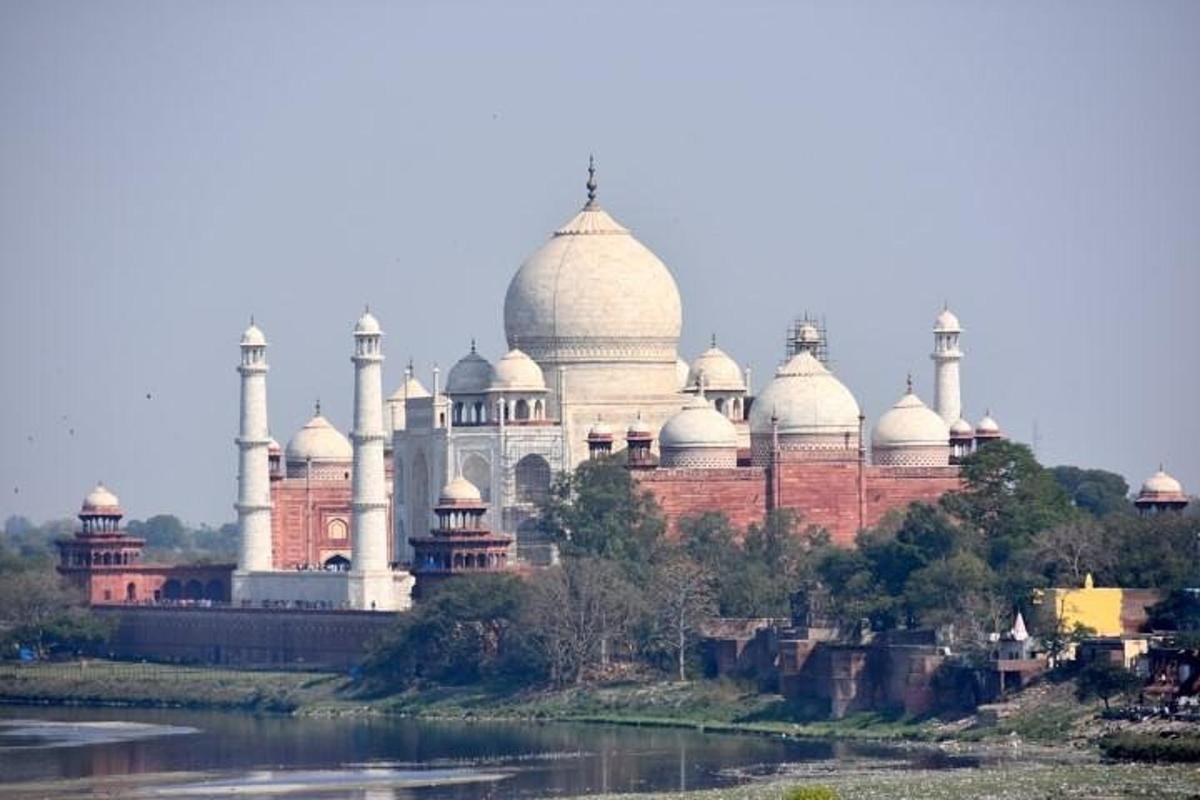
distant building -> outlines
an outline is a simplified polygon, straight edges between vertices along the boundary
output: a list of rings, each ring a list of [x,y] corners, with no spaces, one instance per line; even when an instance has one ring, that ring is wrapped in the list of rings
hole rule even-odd
[[[126,532],[120,524],[124,513],[116,495],[100,483],[85,497],[78,515],[80,526],[72,538],[57,540],[60,560],[56,570],[71,583],[82,590],[91,604],[198,603],[224,603],[229,601],[232,564],[172,565],[141,563],[145,541]]]
[[[1181,512],[1188,504],[1189,500],[1180,482],[1165,472],[1160,464],[1159,470],[1144,481],[1134,502],[1136,508],[1144,515]]]

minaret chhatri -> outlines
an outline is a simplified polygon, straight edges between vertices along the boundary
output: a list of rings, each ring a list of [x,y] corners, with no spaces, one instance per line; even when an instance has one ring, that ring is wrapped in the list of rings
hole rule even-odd
[[[251,318],[250,325],[243,334],[240,342],[241,362],[237,369],[241,377],[240,418],[239,436],[236,440],[239,452],[238,495],[236,505],[241,540],[237,571],[243,573],[269,571],[273,569],[271,510],[268,452],[270,441],[266,394],[266,376],[268,369],[266,358],[267,339]]]
[[[368,308],[359,319],[354,330],[354,348],[355,400],[353,429],[350,435],[353,445],[352,484],[352,548],[349,603],[355,608],[384,610],[395,608],[387,548],[388,537],[384,450],[386,436],[383,415],[381,327]]]
[[[962,417],[959,363],[964,355],[959,347],[959,338],[962,330],[958,318],[945,306],[936,319],[934,327],[934,350],[931,356],[935,366],[934,409],[948,425],[952,425]]]

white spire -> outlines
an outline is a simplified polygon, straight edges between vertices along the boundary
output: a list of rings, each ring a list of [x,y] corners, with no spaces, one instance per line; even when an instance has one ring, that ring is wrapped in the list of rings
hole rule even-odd
[[[242,573],[268,571],[272,569],[271,505],[268,458],[268,451],[271,440],[268,425],[266,391],[266,375],[268,368],[266,357],[267,339],[253,321],[240,340],[241,362],[237,368],[241,377],[240,430],[236,440],[239,452],[238,495],[236,504],[241,538],[237,571]]]
[[[935,320],[934,331],[934,350],[931,356],[935,364],[934,409],[949,426],[961,418],[962,414],[959,363],[964,355],[959,347],[961,327],[957,318],[946,305]]]
[[[359,319],[354,331],[354,420],[351,436],[353,448],[352,487],[352,544],[350,602],[355,608],[382,610],[396,608],[388,561],[387,503],[384,455],[385,433],[383,414],[381,328],[368,309]]]

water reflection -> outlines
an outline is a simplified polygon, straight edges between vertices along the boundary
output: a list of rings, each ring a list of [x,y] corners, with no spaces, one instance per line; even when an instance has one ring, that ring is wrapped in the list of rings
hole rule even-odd
[[[37,718],[64,721],[114,720],[197,729],[197,733],[31,749],[0,740],[0,782],[133,776],[151,773],[210,773],[203,779],[229,782],[208,787],[207,794],[238,792],[240,797],[279,796],[280,789],[308,782],[307,795],[321,790],[323,796],[468,800],[696,789],[730,785],[756,775],[774,774],[783,764],[838,759],[914,760],[913,754],[877,745],[789,741],[776,738],[705,734],[693,731],[581,725],[433,722],[374,717],[301,719],[173,710],[12,708],[0,710],[0,719]],[[178,796],[205,796],[186,787],[195,781],[174,782]]]

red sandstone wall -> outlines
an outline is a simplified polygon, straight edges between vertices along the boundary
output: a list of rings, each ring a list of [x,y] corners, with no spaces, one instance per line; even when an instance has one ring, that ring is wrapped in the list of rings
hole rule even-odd
[[[957,467],[904,468],[900,467],[867,466],[866,526],[870,527],[878,523],[891,510],[904,508],[914,502],[934,502],[944,494],[961,488],[962,484]]]
[[[351,550],[351,481],[313,481],[307,484],[304,479],[293,478],[274,481],[271,486],[272,502],[272,537],[273,561],[276,569],[294,569],[303,565],[319,565],[335,554],[341,554],[349,558]],[[344,521],[346,533],[345,538],[335,538],[330,535],[330,523],[336,520]],[[393,530],[392,511],[390,500],[391,483],[388,479],[388,531]],[[389,561],[394,559],[394,543],[389,535],[388,546]],[[306,511],[310,503],[312,512]]]
[[[360,662],[366,643],[394,623],[395,614],[346,611],[314,611],[219,608],[124,607],[110,606],[97,609],[97,613],[116,621],[117,627],[110,644],[111,651],[119,657],[254,666],[345,669]]]
[[[803,526],[814,525],[827,529],[835,544],[851,547],[859,527],[858,482],[858,462],[803,462],[781,464],[781,470],[776,507],[791,509],[800,514]]]
[[[89,570],[70,573],[71,579],[85,588],[91,604],[151,603],[168,600],[168,582],[173,580],[179,587],[179,599],[188,599],[190,590],[199,586],[198,597],[229,603],[233,565],[170,565],[140,564],[117,567],[93,567]]]
[[[681,517],[698,515],[709,511],[724,513],[738,529],[743,529],[751,523],[762,521],[766,507],[766,485],[763,469],[755,467],[726,469],[695,469],[663,468],[651,470],[636,470],[632,473],[639,484],[651,492],[667,517],[670,532],[675,533],[675,522]]]
[[[797,462],[782,464],[777,498],[773,497],[767,470],[756,467],[713,470],[664,468],[633,472],[635,479],[653,494],[666,515],[671,531],[678,518],[712,511],[725,513],[738,529],[761,520],[769,507],[790,508],[799,513],[805,525],[815,525],[828,530],[835,544],[851,546],[860,527],[859,466],[856,462]],[[906,468],[866,465],[864,469],[865,486],[862,522],[868,527],[876,524],[891,510],[904,508],[914,501],[932,502],[946,492],[959,488],[961,484],[957,467]]]

